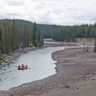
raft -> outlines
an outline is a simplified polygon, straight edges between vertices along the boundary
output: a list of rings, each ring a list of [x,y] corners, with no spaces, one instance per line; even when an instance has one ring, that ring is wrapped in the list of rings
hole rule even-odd
[[[27,66],[21,67],[23,66],[18,66],[17,69],[20,70],[25,70],[29,68]]]

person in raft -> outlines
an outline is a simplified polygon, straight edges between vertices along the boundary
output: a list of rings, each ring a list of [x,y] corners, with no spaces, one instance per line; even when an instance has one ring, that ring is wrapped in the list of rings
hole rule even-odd
[[[21,68],[19,64],[18,69],[19,71]]]
[[[28,69],[28,66],[26,64],[25,69]]]
[[[27,64],[25,67],[23,63],[20,67],[20,65],[18,66],[18,70],[23,70],[28,69],[28,68]]]
[[[21,68],[24,69],[25,69],[25,67],[23,63]]]

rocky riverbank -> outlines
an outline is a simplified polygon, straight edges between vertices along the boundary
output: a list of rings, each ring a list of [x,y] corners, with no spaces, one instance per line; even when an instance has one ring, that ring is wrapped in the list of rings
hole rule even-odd
[[[83,48],[72,48],[74,49],[69,49],[58,51],[53,53],[52,56],[54,60],[59,61],[56,63],[57,67],[56,66],[57,73],[54,75],[49,77],[42,80],[40,80],[32,82],[25,84],[22,85],[15,88],[13,88],[7,91],[2,91],[0,95],[1,96],[95,96],[96,92],[95,90],[96,88],[96,69],[96,53],[93,53],[91,49],[90,52],[84,53],[82,49]]]
[[[19,56],[31,51],[34,50],[39,49],[34,47],[32,48],[26,48],[22,49],[22,48],[17,50],[12,53],[9,53],[4,55],[5,59],[5,62],[2,63],[1,67],[6,65],[7,63],[9,65],[11,63],[15,62],[15,61]]]

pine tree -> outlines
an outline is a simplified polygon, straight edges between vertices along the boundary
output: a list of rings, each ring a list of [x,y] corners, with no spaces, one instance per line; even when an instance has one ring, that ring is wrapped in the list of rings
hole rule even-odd
[[[94,48],[94,52],[96,52],[96,29],[95,31],[94,35],[95,33],[95,37]]]
[[[6,45],[5,40],[6,40],[5,37],[5,30],[3,24],[0,29],[1,29],[1,51],[2,53],[6,53],[6,46],[5,43]]]

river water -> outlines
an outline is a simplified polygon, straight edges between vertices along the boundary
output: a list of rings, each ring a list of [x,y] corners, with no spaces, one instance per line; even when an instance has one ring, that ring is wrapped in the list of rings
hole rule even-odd
[[[55,61],[51,58],[51,53],[55,51],[64,49],[64,47],[47,47],[49,48],[45,48],[32,51],[22,55],[14,62],[16,63],[11,63],[10,65],[6,65],[6,66],[1,68],[0,71],[0,90],[7,90],[11,88],[16,87],[22,84],[38,80],[43,79],[47,77],[55,74],[56,72],[55,67],[57,66],[53,63],[57,62]],[[29,65],[27,66],[31,68],[30,69],[22,71],[18,70],[20,71],[17,70],[17,66],[20,65],[22,64]]]

